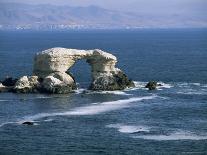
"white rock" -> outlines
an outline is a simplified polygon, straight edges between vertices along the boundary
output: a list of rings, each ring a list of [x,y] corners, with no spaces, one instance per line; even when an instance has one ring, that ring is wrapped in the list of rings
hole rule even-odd
[[[54,72],[65,72],[72,67],[77,60],[82,59],[86,59],[89,64],[91,65],[93,73],[94,72],[96,71],[101,72],[99,71],[106,72],[115,71],[115,65],[117,61],[116,57],[113,55],[109,53],[104,52],[100,50],[79,50],[75,49],[57,48],[52,48],[39,53],[35,56],[33,71],[33,74],[43,78]]]
[[[38,80],[38,77],[36,76],[24,76],[20,78],[16,83],[14,87],[14,90],[17,92],[24,92],[24,93],[28,92],[32,92],[36,91],[37,88],[40,84]]]
[[[0,84],[0,88],[4,88],[5,87],[1,82]]]
[[[71,89],[70,86],[73,88],[75,81],[71,76],[66,73],[74,64],[77,60],[81,59],[85,59],[87,63],[91,66],[91,71],[93,80],[91,85],[91,89],[99,90],[114,90],[123,89],[134,83],[130,81],[127,78],[120,69],[116,68],[115,66],[117,62],[117,58],[111,54],[98,49],[92,50],[79,50],[75,49],[57,48],[53,48],[41,52],[36,55],[34,61],[33,74],[43,79],[43,87],[47,90],[55,93],[57,89],[62,91],[62,90]],[[123,81],[122,83],[119,81]]]

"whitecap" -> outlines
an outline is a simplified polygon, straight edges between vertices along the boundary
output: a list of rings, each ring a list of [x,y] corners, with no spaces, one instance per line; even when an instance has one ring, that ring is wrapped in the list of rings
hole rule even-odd
[[[55,98],[54,96],[39,96],[34,98],[38,99],[42,99]]]
[[[207,94],[207,92],[203,91],[192,91],[188,90],[190,91],[178,91],[177,94],[191,95],[200,95]]]
[[[14,124],[18,122],[3,122],[5,123],[1,123],[0,126],[1,127],[2,127],[8,124]]]
[[[201,87],[207,88],[207,84],[205,85],[204,85]]]
[[[199,83],[192,83],[192,85],[198,86],[202,85]]]
[[[44,122],[50,122],[54,120],[52,119],[48,119],[44,120]]]
[[[143,126],[128,125],[120,124],[112,124],[105,126],[109,128],[114,128],[118,130],[119,132],[124,133],[131,133],[146,132],[150,132],[149,127]]]
[[[122,91],[117,91],[119,90],[115,91],[95,91],[84,89],[79,89],[75,90],[75,93],[78,94],[107,94],[122,95],[133,95],[131,94],[127,94],[126,92]]]
[[[87,92],[87,89],[79,88],[81,89],[77,89],[73,91],[77,94],[81,94],[85,92],[86,90]]]
[[[121,95],[133,95],[131,94],[127,94],[126,92],[122,91],[91,91],[87,93],[90,94],[108,94]]]
[[[0,100],[0,102],[6,102],[11,100]]]
[[[157,89],[162,88],[167,88],[168,89],[173,87],[173,85],[172,84],[168,84],[163,82],[159,82],[157,83],[162,85],[157,87],[159,88]]]
[[[146,87],[144,86],[148,83],[147,82],[135,81],[133,81],[135,85],[135,87],[140,88]]]
[[[205,140],[207,139],[207,135],[197,135],[193,133],[186,131],[188,132],[180,131],[178,132],[177,132],[167,135],[147,135],[133,136],[131,137],[136,138],[150,140],[165,141],[181,140]]]

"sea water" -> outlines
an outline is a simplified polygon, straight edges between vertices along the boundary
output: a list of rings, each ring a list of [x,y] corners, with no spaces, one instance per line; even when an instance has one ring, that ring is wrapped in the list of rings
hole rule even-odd
[[[86,155],[97,154],[192,154],[207,154],[207,29],[147,29],[145,30],[114,30],[75,31],[45,32],[26,31],[0,32],[0,78],[2,79],[7,75],[15,77],[32,74],[33,57],[37,52],[54,47],[59,47],[83,49],[94,49],[98,48],[114,54],[118,58],[118,62],[117,66],[123,70],[135,83],[136,87],[122,91],[103,91],[99,92],[89,91],[85,91],[91,82],[90,67],[87,63],[82,60],[74,65],[71,71],[79,84],[79,89],[73,93],[60,95],[34,94],[22,94],[0,93],[0,154],[82,154]],[[151,80],[159,81],[163,85],[154,91],[149,91],[143,87]],[[34,121],[34,126],[21,125],[25,121]]]

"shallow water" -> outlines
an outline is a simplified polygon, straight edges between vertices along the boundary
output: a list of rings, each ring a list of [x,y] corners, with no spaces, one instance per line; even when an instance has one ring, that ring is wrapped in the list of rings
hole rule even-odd
[[[73,73],[79,83],[79,88],[75,93],[64,95],[26,94],[22,94],[0,93],[0,154],[119,154],[207,154],[207,60],[207,43],[207,30],[152,30],[128,31],[56,32],[0,32],[0,62],[1,78],[8,74],[14,76],[18,76],[30,74],[32,69],[32,57],[37,51],[51,47],[57,46],[88,49],[93,48],[100,48],[111,52],[117,56],[119,61],[118,66],[125,71],[135,82],[135,88],[112,92],[108,91],[99,92],[85,91],[90,82],[90,67],[84,62],[79,62],[74,66]],[[154,91],[149,91],[144,88],[148,80],[158,80],[163,86]],[[21,125],[25,121],[34,121],[35,125],[31,126]]]

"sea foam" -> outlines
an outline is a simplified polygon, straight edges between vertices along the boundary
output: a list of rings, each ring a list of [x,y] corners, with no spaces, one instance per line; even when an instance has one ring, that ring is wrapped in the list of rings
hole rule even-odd
[[[123,108],[128,107],[130,103],[137,102],[144,100],[150,100],[155,98],[158,96],[153,95],[153,96],[135,97],[127,99],[113,101],[97,103],[91,103],[91,104],[87,106],[79,107],[73,109],[69,111],[64,112],[48,113],[40,113],[35,115],[27,116],[26,116],[22,119],[17,122],[20,123],[21,123],[25,121],[32,121],[47,117],[62,116],[71,116],[75,115],[79,116],[84,115],[94,115],[110,111],[117,110]]]
[[[149,128],[145,126],[138,126],[132,125],[118,124],[112,124],[105,126],[109,128],[114,128],[118,130],[119,132],[124,133],[130,133],[145,132],[150,132]]]
[[[168,135],[147,135],[133,136],[131,137],[136,138],[150,140],[165,141],[180,140],[205,140],[207,139],[207,135],[197,135],[193,133],[186,131],[178,131],[180,132],[176,132]]]

